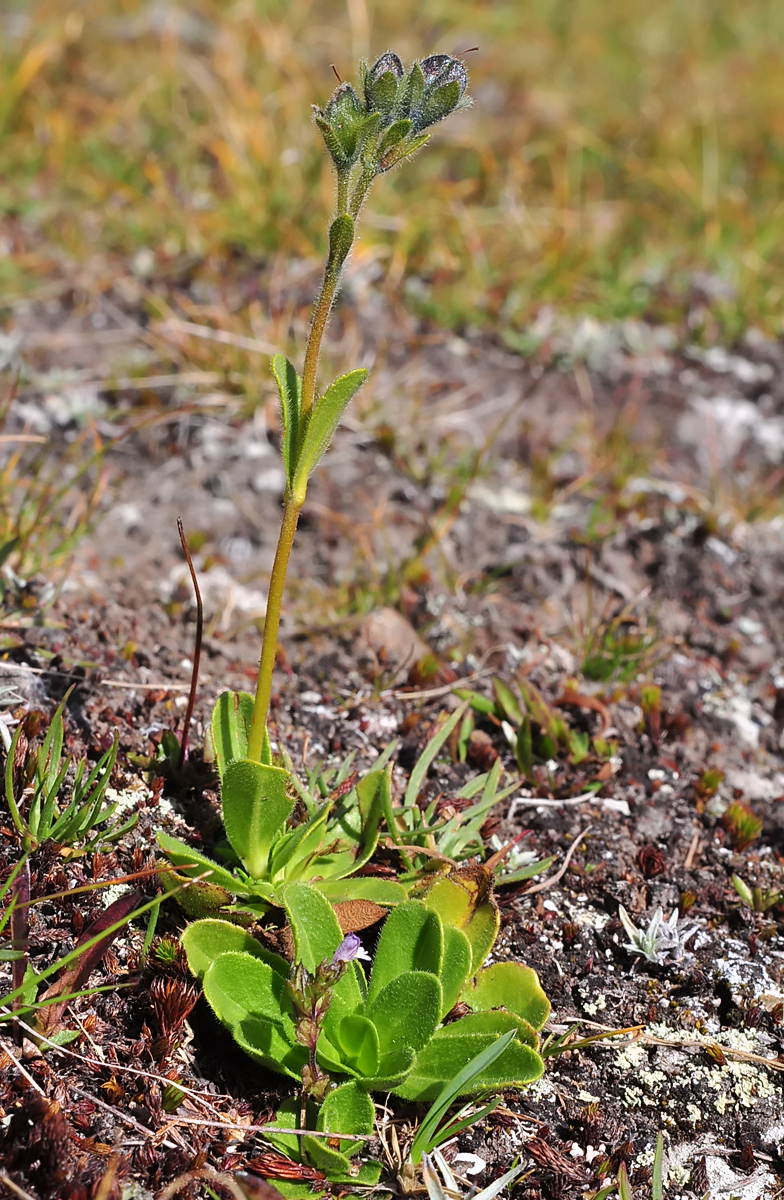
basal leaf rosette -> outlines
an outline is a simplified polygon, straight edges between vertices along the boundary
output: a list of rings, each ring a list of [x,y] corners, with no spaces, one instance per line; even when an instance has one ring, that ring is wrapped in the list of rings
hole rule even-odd
[[[353,962],[334,988],[317,1047],[318,1064],[337,1082],[354,1082],[367,1091],[391,1091],[409,1100],[431,1100],[469,1061],[511,1029],[515,1036],[501,1056],[465,1090],[467,1094],[524,1086],[543,1074],[538,1035],[551,1009],[534,970],[514,962],[482,967],[489,945],[477,964],[469,935],[424,901],[410,900],[393,909],[382,928],[369,980],[358,962]],[[307,1055],[296,1042],[294,1013],[285,987],[290,965],[234,926],[216,919],[192,923],[182,936],[190,968],[203,981],[204,993],[214,1013],[248,1054],[268,1067],[299,1080]],[[283,889],[282,898],[295,943],[297,960],[312,972],[334,953],[344,937],[330,904],[312,883],[293,883]],[[453,1019],[449,1016],[457,1003],[468,1007],[468,1014]]]

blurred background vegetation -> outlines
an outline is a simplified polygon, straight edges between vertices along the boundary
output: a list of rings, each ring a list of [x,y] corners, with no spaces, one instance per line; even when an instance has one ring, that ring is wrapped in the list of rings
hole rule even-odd
[[[448,325],[492,327],[513,347],[526,349],[526,330],[544,304],[609,320],[633,315],[671,324],[694,341],[731,339],[750,324],[778,335],[784,309],[784,7],[779,0],[462,0],[190,0],[184,5],[134,0],[3,0],[0,109],[0,286],[7,297],[44,296],[47,277],[60,267],[118,253],[152,276],[189,259],[192,270],[216,269],[238,255],[263,263],[319,256],[333,197],[330,170],[310,117],[310,104],[324,102],[335,84],[332,65],[342,78],[355,78],[356,60],[393,47],[406,60],[434,51],[466,52],[476,107],[436,131],[437,148],[375,190],[359,254],[381,260],[388,288],[404,289],[408,306]],[[694,289],[708,300],[694,318]]]

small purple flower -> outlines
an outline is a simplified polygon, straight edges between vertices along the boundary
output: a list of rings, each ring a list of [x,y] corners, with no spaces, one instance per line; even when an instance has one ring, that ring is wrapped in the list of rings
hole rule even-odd
[[[357,959],[361,959],[370,961],[370,957],[363,948],[360,940],[355,933],[349,933],[343,940],[335,952],[332,958],[331,965],[335,967],[342,963],[348,963]]]

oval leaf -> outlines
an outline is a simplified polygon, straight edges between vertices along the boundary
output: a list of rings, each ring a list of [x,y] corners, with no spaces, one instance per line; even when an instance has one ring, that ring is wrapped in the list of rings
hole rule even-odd
[[[502,1008],[525,1019],[537,1030],[542,1028],[550,1013],[550,1003],[540,983],[537,973],[530,967],[514,962],[495,963],[480,971],[475,980],[464,990],[461,999],[477,1012]]]
[[[375,956],[369,988],[369,999],[372,1004],[384,988],[404,972],[425,971],[436,977],[440,974],[443,956],[443,935],[441,922],[438,915],[417,901],[406,901],[392,911],[383,926]]]
[[[240,759],[228,764],[222,780],[221,796],[225,828],[230,843],[253,879],[265,876],[271,847],[295,805],[287,793],[289,774],[285,769],[269,766],[247,759]]]
[[[304,499],[308,478],[328,447],[347,405],[368,377],[368,369],[361,368],[352,371],[334,381],[317,403],[310,416],[302,442],[292,486],[293,491]]]
[[[181,937],[181,942],[186,953],[189,969],[201,981],[213,962],[221,955],[230,951],[246,953],[264,962],[285,979],[289,977],[289,964],[281,957],[269,951],[240,927],[219,919],[206,919],[193,922],[187,926]]]

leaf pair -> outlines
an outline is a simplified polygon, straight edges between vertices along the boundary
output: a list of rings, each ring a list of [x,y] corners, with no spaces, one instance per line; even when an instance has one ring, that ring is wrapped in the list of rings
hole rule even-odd
[[[391,912],[382,929],[369,982],[355,961],[335,986],[317,1047],[318,1063],[336,1079],[353,1079],[365,1089],[391,1091],[408,1100],[432,1099],[467,1063],[504,1033],[514,1033],[505,1051],[466,1087],[466,1094],[529,1083],[543,1073],[537,1034],[549,1014],[549,1004],[532,969],[508,962],[480,969],[496,935],[497,911],[490,900],[461,905],[454,924],[442,917],[456,897],[440,881],[433,902],[406,901]],[[268,1067],[298,1079],[306,1060],[306,1050],[296,1042],[295,1017],[287,990],[288,965],[241,930],[218,920],[195,921],[182,935],[191,970],[203,980],[205,996],[218,1017],[245,1051]],[[332,908],[316,888],[303,882],[286,885],[281,894],[300,962],[311,972],[337,949],[343,935]],[[444,1019],[458,1001],[467,1005],[470,1013],[444,1025]]]
[[[277,353],[272,360],[272,370],[280,395],[282,427],[282,453],[288,488],[300,502],[304,501],[309,477],[328,447],[348,404],[368,377],[368,370],[360,367],[336,379],[316,403],[309,414],[301,414],[301,380],[291,362],[283,354]],[[348,215],[344,215],[335,221],[330,231],[330,259],[347,255],[353,236],[353,223]],[[350,233],[344,226],[346,221],[351,224]],[[340,229],[334,228],[342,222]]]

